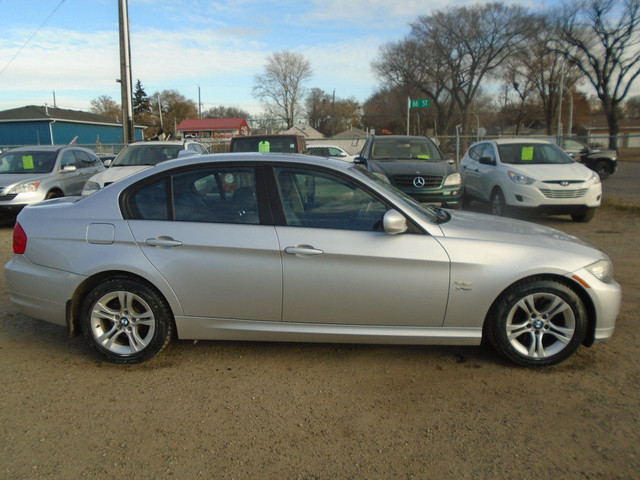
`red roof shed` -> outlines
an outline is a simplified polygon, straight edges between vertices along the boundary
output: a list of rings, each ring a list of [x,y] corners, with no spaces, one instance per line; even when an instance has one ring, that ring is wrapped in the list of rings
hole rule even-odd
[[[229,138],[239,135],[250,135],[250,129],[245,118],[205,118],[203,119],[185,119],[178,125],[177,130],[184,136],[188,136],[200,138]]]

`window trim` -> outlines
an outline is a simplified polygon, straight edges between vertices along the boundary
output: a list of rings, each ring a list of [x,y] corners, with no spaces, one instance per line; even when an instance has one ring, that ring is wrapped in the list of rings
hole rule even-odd
[[[258,207],[259,223],[254,225],[273,225],[273,216],[271,210],[271,205],[264,181],[265,169],[263,165],[253,162],[216,163],[196,164],[157,173],[127,187],[121,193],[119,199],[119,207],[124,220],[136,220],[145,221],[145,219],[137,218],[130,206],[130,197],[146,186],[163,178],[166,184],[167,198],[167,205],[168,219],[164,220],[148,220],[151,221],[165,221],[176,222],[175,217],[173,197],[173,184],[171,177],[180,173],[197,170],[236,168],[251,168],[255,170],[256,194]],[[221,225],[228,223],[219,223]]]

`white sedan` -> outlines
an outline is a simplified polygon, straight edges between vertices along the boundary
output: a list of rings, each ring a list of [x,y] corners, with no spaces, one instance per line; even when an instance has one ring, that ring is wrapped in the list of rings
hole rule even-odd
[[[491,203],[491,212],[495,215],[507,215],[518,210],[525,210],[553,214],[570,214],[575,221],[585,222],[592,219],[596,208],[600,206],[602,195],[602,188],[599,176],[593,171],[577,162],[555,145],[545,140],[518,138],[512,138],[479,142],[471,146],[460,162],[459,171],[463,179],[465,203],[473,199]]]

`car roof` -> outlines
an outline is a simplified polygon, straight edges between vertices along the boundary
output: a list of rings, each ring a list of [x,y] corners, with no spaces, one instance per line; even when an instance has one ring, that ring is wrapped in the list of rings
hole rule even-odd
[[[134,142],[127,145],[127,147],[135,147],[151,145],[178,145],[182,146],[186,143],[198,143],[191,141],[186,142],[175,140],[170,141],[148,141]]]
[[[58,151],[64,148],[72,147],[75,148],[81,148],[74,145],[62,145],[64,146],[57,145],[53,146],[49,145],[36,145],[32,146],[25,146],[14,148],[10,150],[7,150],[7,152],[24,151]]]
[[[531,144],[529,143],[546,144],[552,144],[552,142],[548,140],[544,139],[537,138],[523,137],[514,137],[510,138],[502,138],[490,140],[498,145],[507,144],[517,144],[524,143]],[[476,143],[481,143],[480,141]]]
[[[174,168],[177,166],[187,166],[213,162],[218,163],[239,163],[250,162],[267,163],[271,164],[276,163],[306,164],[312,166],[329,166],[337,169],[346,170],[352,165],[344,161],[329,158],[320,160],[320,157],[316,157],[304,154],[292,154],[247,152],[237,153],[211,154],[189,156],[165,161],[157,164],[153,168],[157,171]]]
[[[406,135],[381,135],[377,136],[371,137],[376,140],[400,140],[417,139],[421,139],[430,138],[426,136]]]

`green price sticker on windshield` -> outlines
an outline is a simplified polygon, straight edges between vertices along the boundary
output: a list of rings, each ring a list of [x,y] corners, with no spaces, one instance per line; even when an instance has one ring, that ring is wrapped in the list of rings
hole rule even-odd
[[[526,147],[522,147],[521,160],[524,161],[532,161],[534,156],[534,147],[532,146],[528,146]]]
[[[268,141],[260,141],[258,147],[258,151],[262,153],[269,153],[270,151],[270,142]]]
[[[29,155],[25,155],[23,156],[22,157],[23,169],[26,170],[32,170],[34,169],[34,165],[33,156]]]

